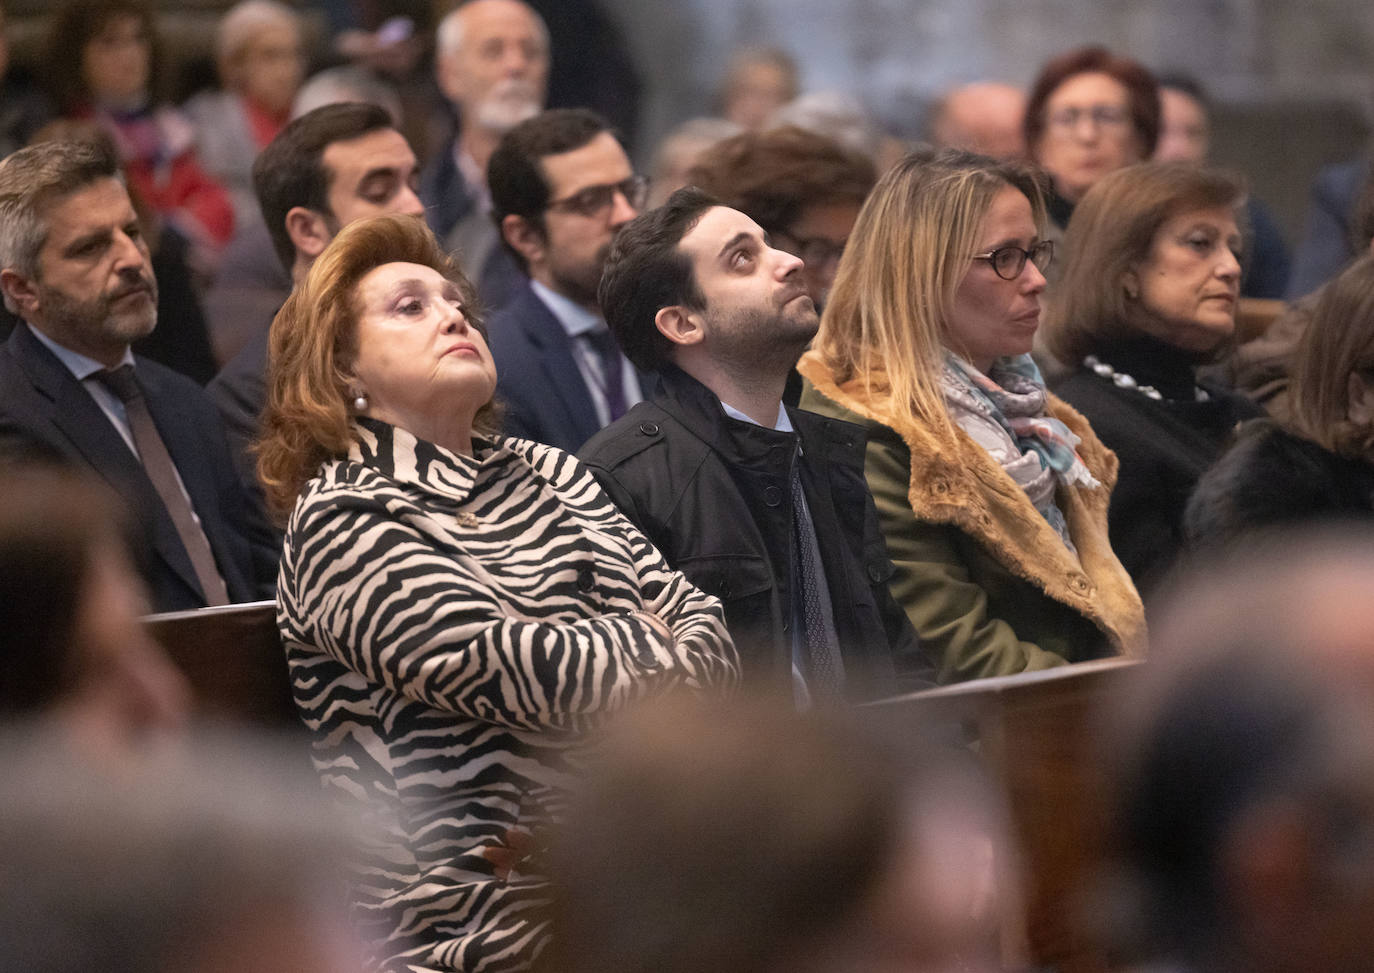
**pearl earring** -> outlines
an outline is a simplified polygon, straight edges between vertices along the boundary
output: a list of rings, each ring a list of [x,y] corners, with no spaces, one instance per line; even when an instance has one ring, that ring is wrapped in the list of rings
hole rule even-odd
[[[365,393],[359,392],[353,400],[353,405],[356,412],[361,413],[365,412],[369,405],[369,401]]]

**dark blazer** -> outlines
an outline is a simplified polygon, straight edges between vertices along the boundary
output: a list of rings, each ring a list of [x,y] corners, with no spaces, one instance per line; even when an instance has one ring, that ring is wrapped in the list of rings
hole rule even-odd
[[[98,473],[127,504],[141,532],[142,550],[136,552],[157,612],[203,607],[206,602],[174,524],[145,471],[100,407],[76,378],[21,322],[0,351],[0,441],[34,444]],[[242,602],[274,597],[278,550],[273,549],[265,517],[244,491],[235,472],[217,412],[203,390],[192,381],[152,361],[137,358],[137,371],[150,411],[200,519],[232,601]]]
[[[575,452],[601,428],[594,402],[578,367],[573,344],[560,322],[527,283],[517,291],[508,304],[489,319],[489,344],[498,374],[497,396],[504,409],[504,433],[514,437],[528,439]]]
[[[905,614],[887,589],[894,570],[878,527],[877,514],[864,477],[865,432],[854,424],[788,408],[795,433],[782,432],[729,418],[711,391],[678,369],[665,369],[651,397],[589,441],[578,455],[615,502],[663,554],[670,565],[724,603],[727,625],[739,653],[746,684],[761,680],[790,685],[793,521],[788,495],[792,464],[800,441],[801,478],[830,589],[835,625],[846,666],[847,693],[854,698],[874,698],[931,687],[934,673]]]

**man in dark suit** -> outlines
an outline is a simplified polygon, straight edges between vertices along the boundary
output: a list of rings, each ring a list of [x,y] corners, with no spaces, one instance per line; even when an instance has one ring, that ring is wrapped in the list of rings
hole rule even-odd
[[[549,69],[549,36],[541,17],[522,0],[469,0],[452,10],[439,24],[436,35],[435,79],[457,122],[453,136],[444,140],[421,174],[420,196],[426,207],[427,221],[449,250],[456,253],[486,308],[499,308],[523,282],[523,276],[500,242],[500,235],[491,218],[491,201],[486,178],[487,165],[501,137],[516,125],[542,111]]]
[[[639,375],[619,351],[596,298],[602,269],[618,230],[636,216],[645,199],[646,182],[635,175],[624,150],[601,118],[583,109],[550,110],[513,128],[500,142],[489,163],[488,182],[504,245],[531,278],[490,321],[490,346],[498,371],[498,396],[505,409],[505,432],[572,451],[642,398]]]
[[[129,344],[151,333],[156,323],[157,286],[147,246],[113,156],[95,147],[51,141],[20,151],[0,163],[0,285],[6,306],[22,319],[0,352],[0,443],[62,456],[99,474],[130,506],[146,540],[141,566],[157,610],[176,610],[273,597],[277,561],[261,511],[240,486],[214,406],[195,382],[131,353]]]

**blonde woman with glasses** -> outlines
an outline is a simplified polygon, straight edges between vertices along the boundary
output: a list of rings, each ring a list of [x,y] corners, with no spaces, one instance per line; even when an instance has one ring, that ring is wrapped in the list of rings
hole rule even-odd
[[[867,430],[866,473],[895,567],[892,588],[947,682],[1031,670],[1134,651],[1143,638],[1143,611],[1134,586],[1109,547],[1106,512],[1118,464],[1080,415],[1048,393],[1030,355],[1053,245],[1042,239],[1045,215],[1041,190],[1027,168],[953,151],[931,159],[910,155],[883,177],[859,214],[813,347],[798,365],[806,383],[802,406],[859,424]]]

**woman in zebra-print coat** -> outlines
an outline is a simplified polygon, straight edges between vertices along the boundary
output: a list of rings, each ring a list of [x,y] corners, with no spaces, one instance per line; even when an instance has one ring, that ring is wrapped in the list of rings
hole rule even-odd
[[[355,892],[355,910],[384,970],[498,970],[524,969],[543,944],[545,882],[520,870],[500,880],[494,867],[509,829],[534,830],[562,793],[581,730],[639,697],[677,687],[732,687],[739,671],[717,602],[692,587],[615,508],[576,459],[554,448],[488,434],[495,373],[480,323],[468,311],[471,288],[418,219],[389,215],[344,227],[282,309],[272,327],[270,389],[258,464],[264,485],[277,510],[290,512],[278,589],[278,614],[298,707],[314,738],[316,765],[325,783],[368,806],[384,839],[367,851]]]

